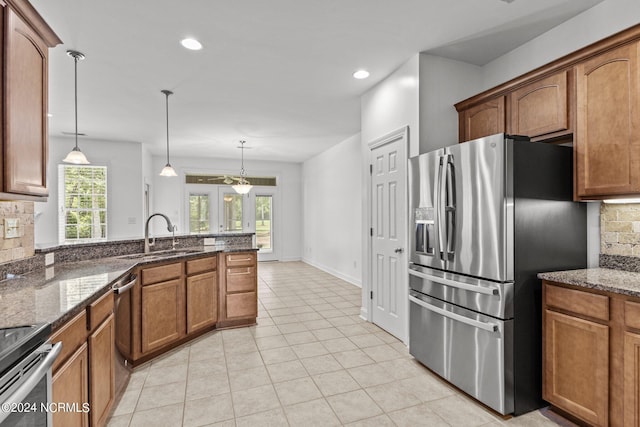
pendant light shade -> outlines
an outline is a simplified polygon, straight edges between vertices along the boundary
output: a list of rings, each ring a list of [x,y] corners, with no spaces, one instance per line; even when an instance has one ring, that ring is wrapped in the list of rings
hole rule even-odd
[[[85,55],[80,52],[72,50],[68,50],[67,55],[71,56],[74,60],[74,100],[75,122],[75,146],[62,161],[66,163],[86,165],[86,164],[90,164],[86,157],[81,151],[78,146],[78,100],[77,77],[77,65],[79,61],[85,58]]]
[[[244,167],[243,155],[244,149],[244,145],[247,141],[241,140],[240,142],[241,154],[242,158],[241,165],[241,170],[240,177],[237,184],[232,186],[232,187],[236,193],[241,194],[248,194],[252,187],[252,185],[246,180],[245,175],[246,175]]]
[[[165,90],[160,91],[165,95],[166,99],[166,128],[167,162],[165,166],[160,173],[160,176],[169,177],[176,177],[177,173],[171,165],[169,159],[169,112],[168,101],[169,95],[173,95],[173,91]]]

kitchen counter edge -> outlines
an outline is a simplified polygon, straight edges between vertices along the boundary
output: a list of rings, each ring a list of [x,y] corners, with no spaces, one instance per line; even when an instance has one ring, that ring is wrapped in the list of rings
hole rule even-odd
[[[628,296],[636,297],[640,297],[640,273],[606,268],[589,268],[587,269],[571,270],[539,273],[538,278],[549,281],[567,284],[590,289],[616,293]]]

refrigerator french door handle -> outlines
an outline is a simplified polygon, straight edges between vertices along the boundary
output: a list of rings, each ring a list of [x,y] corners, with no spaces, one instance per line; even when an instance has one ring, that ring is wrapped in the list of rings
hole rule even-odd
[[[409,295],[409,300],[426,309],[443,316],[460,322],[476,328],[486,330],[484,331],[494,332],[498,331],[498,325],[493,323],[483,322],[460,315],[431,305],[417,298],[412,295]]]
[[[444,261],[447,259],[446,254],[446,244],[442,237],[446,235],[446,230],[443,230],[442,226],[445,219],[445,192],[446,180],[443,179],[443,172],[448,154],[440,157],[438,173],[438,183],[437,206],[437,231],[440,254],[440,259]]]
[[[455,167],[452,154],[447,156],[445,187],[446,189],[445,202],[445,214],[446,240],[447,238],[446,255],[448,260],[452,260],[455,250],[456,213],[456,196],[455,173]]]
[[[418,277],[434,282],[442,284],[448,286],[477,293],[488,295],[498,295],[499,291],[497,288],[483,287],[475,285],[471,285],[460,282],[426,274],[409,268],[409,274]]]

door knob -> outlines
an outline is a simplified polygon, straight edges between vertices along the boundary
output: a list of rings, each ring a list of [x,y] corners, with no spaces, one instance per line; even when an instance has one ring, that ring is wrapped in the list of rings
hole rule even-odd
[[[393,251],[396,253],[401,253],[405,250],[401,247],[399,248],[397,248]]]

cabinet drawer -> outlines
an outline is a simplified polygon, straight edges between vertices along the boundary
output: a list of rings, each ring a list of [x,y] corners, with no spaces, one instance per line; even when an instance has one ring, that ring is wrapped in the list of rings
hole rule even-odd
[[[227,318],[238,318],[242,317],[253,318],[257,317],[257,296],[256,292],[247,292],[243,293],[231,294],[226,296],[226,304]]]
[[[625,309],[624,313],[625,319],[625,325],[632,328],[640,329],[640,303],[631,301],[625,301]]]
[[[194,260],[187,261],[186,266],[187,275],[197,274],[202,272],[216,270],[217,266],[217,256],[202,258]]]
[[[109,290],[100,298],[88,306],[87,310],[89,330],[92,331],[96,329],[100,324],[105,319],[113,312],[114,304],[114,296],[111,290]]]
[[[226,274],[226,288],[227,292],[237,292],[256,291],[256,267],[240,267],[238,268],[228,268]]]
[[[182,263],[174,263],[172,264],[163,265],[156,267],[146,268],[142,270],[142,284],[145,285],[166,281],[180,277],[182,273]]]
[[[87,322],[86,311],[84,310],[68,322],[51,336],[50,341],[52,343],[62,342],[63,346],[60,354],[53,365],[53,372],[55,373],[60,366],[84,343],[86,342],[87,336]]]
[[[609,297],[607,296],[546,284],[545,295],[545,301],[546,305],[565,310],[578,314],[605,321],[609,321]]]
[[[244,252],[240,253],[234,253],[226,255],[226,263],[227,267],[248,266],[255,266],[256,262],[256,256],[255,252]]]

